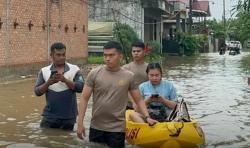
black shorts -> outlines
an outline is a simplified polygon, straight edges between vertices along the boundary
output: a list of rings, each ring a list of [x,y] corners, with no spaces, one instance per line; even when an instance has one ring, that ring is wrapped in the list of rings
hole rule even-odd
[[[113,148],[124,148],[125,146],[125,132],[108,132],[100,130],[95,129],[90,127],[89,134],[89,141],[92,142],[107,144],[108,147]]]
[[[133,103],[130,101],[128,101],[126,108],[126,110],[133,109]]]
[[[133,110],[133,107],[130,106],[126,106],[126,110]]]
[[[43,118],[40,124],[40,127],[45,128],[56,128],[66,130],[72,130],[74,129],[75,119],[54,119],[43,117]]]

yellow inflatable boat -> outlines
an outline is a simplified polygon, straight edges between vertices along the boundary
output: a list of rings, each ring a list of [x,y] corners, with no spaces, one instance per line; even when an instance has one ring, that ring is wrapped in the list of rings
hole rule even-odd
[[[192,148],[197,147],[205,143],[205,139],[204,134],[201,128],[197,122],[197,121],[193,120],[192,118],[190,122],[177,122],[173,121],[169,122],[164,122],[158,123],[154,126],[150,126],[146,123],[138,123],[132,122],[129,118],[129,114],[135,111],[132,110],[127,110],[126,113],[126,139],[129,144],[136,145],[144,147],[153,148]]]

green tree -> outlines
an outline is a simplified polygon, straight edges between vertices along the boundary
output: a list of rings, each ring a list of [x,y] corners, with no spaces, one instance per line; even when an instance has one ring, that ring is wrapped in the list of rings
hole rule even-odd
[[[237,6],[236,5],[236,10],[239,11],[239,10],[242,11],[242,10],[245,11],[250,12],[250,0],[239,0]]]
[[[229,21],[230,25],[228,30],[229,30],[228,32],[230,39],[234,40],[238,40],[242,42],[242,44],[245,40],[250,39],[250,12],[242,10],[240,12],[240,9],[237,13],[236,18]]]
[[[134,30],[130,26],[126,24],[116,23],[113,30],[114,36],[114,40],[115,40],[121,43],[121,45],[122,45],[125,58],[127,64],[129,61],[130,58],[131,60],[131,49],[132,43],[138,40],[138,36]]]
[[[208,19],[207,24],[209,28],[213,33],[213,36],[216,38],[226,38],[226,35],[224,26],[223,22],[217,22],[215,19],[210,21]]]

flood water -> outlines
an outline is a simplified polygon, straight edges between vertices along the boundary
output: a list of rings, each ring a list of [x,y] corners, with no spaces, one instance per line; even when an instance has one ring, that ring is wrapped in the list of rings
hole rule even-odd
[[[170,57],[163,61],[164,73],[164,77],[172,81],[177,88],[179,96],[187,101],[190,114],[199,121],[205,134],[206,139],[206,143],[205,147],[233,147],[231,148],[240,147],[245,148],[250,147],[250,86],[247,85],[247,75],[240,66],[242,57],[249,56],[249,52],[234,56],[230,56],[226,54],[222,56],[216,53],[209,54],[204,54],[197,58]],[[35,97],[33,91],[33,86],[36,80],[27,80],[18,83],[2,84],[0,86],[0,147],[16,148],[43,147],[100,147],[100,146],[89,143],[87,137],[84,141],[77,139],[75,132],[68,132],[57,130],[53,130],[49,129],[45,130],[40,129],[39,125],[41,117],[40,115],[42,111],[45,101],[45,97]],[[89,127],[90,116],[91,112],[91,104],[89,106],[85,120],[85,126]]]

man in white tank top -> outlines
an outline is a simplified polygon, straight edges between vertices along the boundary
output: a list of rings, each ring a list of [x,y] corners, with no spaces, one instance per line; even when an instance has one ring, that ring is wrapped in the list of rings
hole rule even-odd
[[[76,121],[77,112],[77,108],[76,93],[80,93],[82,90],[84,82],[83,81],[83,77],[78,66],[72,64],[66,63],[66,48],[64,44],[60,43],[54,43],[51,47],[51,53],[50,53],[52,60],[52,64],[41,69],[38,75],[38,78],[35,87],[35,94],[38,96],[46,95],[46,105],[44,109],[42,114],[43,118],[41,122],[40,126],[44,128],[58,128],[68,130],[73,130],[74,124]]]

